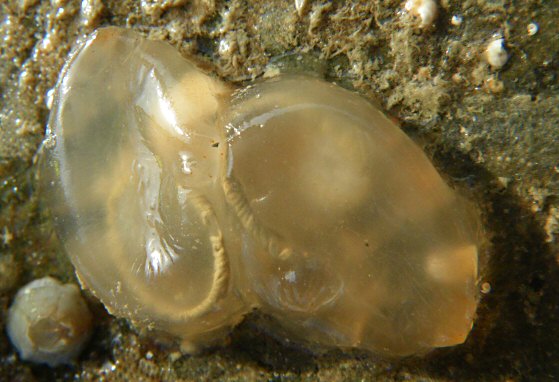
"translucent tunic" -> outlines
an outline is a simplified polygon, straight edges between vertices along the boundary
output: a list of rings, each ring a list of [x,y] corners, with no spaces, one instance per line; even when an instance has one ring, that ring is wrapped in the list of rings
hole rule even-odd
[[[251,85],[232,94],[230,87],[209,76],[165,43],[146,40],[131,31],[110,27],[93,33],[72,55],[57,86],[45,145],[45,191],[59,234],[84,286],[90,288],[114,315],[130,318],[135,324],[173,334],[192,346],[203,346],[218,340],[255,307],[273,318],[289,336],[321,346],[358,347],[389,355],[405,355],[462,343],[472,328],[477,302],[477,222],[474,211],[446,185],[423,152],[388,118],[358,95],[321,80],[302,76],[285,76]]]

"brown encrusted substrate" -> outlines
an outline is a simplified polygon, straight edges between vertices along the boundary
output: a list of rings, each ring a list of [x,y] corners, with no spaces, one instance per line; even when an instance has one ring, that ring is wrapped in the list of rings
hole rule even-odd
[[[157,346],[131,332],[123,322],[108,317],[92,302],[100,328],[75,369],[52,370],[19,362],[4,334],[0,342],[0,379],[15,380],[150,380],[200,379],[261,380],[266,379],[323,380],[394,379],[509,380],[558,378],[558,282],[559,231],[552,223],[559,205],[558,147],[559,105],[557,2],[525,1],[519,2],[442,0],[435,27],[426,31],[418,28],[416,21],[404,12],[403,1],[308,2],[307,10],[299,17],[292,1],[166,1],[163,7],[140,1],[8,0],[0,4],[0,94],[0,255],[13,257],[7,272],[22,270],[18,281],[0,294],[0,306],[4,313],[19,285],[48,273],[68,281],[73,272],[55,240],[45,212],[39,212],[32,159],[42,138],[48,111],[45,102],[69,50],[78,35],[101,25],[127,25],[153,37],[168,40],[184,52],[196,55],[219,75],[228,81],[244,81],[261,75],[269,63],[284,70],[308,70],[324,74],[328,79],[357,90],[371,98],[401,120],[406,131],[422,141],[442,172],[481,204],[491,245],[486,279],[491,285],[491,292],[483,298],[473,335],[466,345],[402,363],[375,360],[368,355],[336,352],[317,357],[279,343],[254,327],[262,317],[252,317],[232,334],[231,345],[201,357],[187,358]],[[485,45],[496,34],[504,35],[511,58],[501,70],[494,73],[481,57]],[[540,29],[531,37],[525,29],[534,20]],[[454,14],[464,19],[458,27],[449,23]],[[494,85],[496,80],[503,82],[503,89],[493,94]],[[82,14],[81,3],[93,5]]]

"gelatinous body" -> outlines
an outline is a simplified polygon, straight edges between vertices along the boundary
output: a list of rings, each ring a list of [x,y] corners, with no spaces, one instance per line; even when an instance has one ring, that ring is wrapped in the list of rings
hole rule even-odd
[[[83,284],[92,289],[113,314],[132,318],[138,324],[166,330],[194,341],[202,341],[214,331],[238,322],[242,316],[244,304],[231,287],[231,265],[224,253],[224,232],[217,222],[221,201],[214,193],[220,190],[218,179],[223,147],[214,147],[221,139],[216,123],[220,103],[218,99],[228,94],[228,88],[203,73],[168,45],[143,39],[133,32],[111,28],[101,30],[87,40],[71,59],[59,83],[49,125],[52,142],[47,142],[48,168],[54,187],[48,191],[58,232]]]
[[[112,28],[98,30],[77,50],[61,74],[46,139],[48,193],[58,232],[84,284],[96,293],[114,315],[129,317],[137,324],[166,331],[197,345],[217,339],[254,307],[274,317],[290,335],[322,346],[358,347],[392,355],[404,355],[463,342],[471,328],[476,306],[477,250],[469,208],[446,185],[421,150],[375,107],[355,94],[318,79],[294,76],[258,83],[232,95],[228,87],[205,74],[164,43],[147,41],[129,31]]]
[[[476,306],[475,282],[476,278],[477,250],[460,201],[444,182],[421,150],[400,130],[372,105],[355,94],[317,79],[294,77],[258,84],[242,92],[234,101],[227,124],[229,151],[225,186],[228,199],[250,234],[243,259],[251,289],[255,291],[263,308],[294,333],[323,344],[360,347],[397,354],[408,354],[427,348],[462,343],[469,332]]]

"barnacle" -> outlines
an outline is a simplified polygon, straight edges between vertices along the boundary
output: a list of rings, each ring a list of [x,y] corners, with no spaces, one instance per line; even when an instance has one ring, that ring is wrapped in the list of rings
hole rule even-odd
[[[56,91],[45,147],[47,196],[58,232],[84,286],[91,289],[114,315],[130,318],[137,325],[166,331],[195,346],[216,341],[254,307],[275,318],[291,336],[322,346],[358,347],[390,355],[404,355],[463,342],[472,327],[477,301],[476,283],[477,267],[476,220],[467,204],[446,185],[422,151],[380,111],[358,95],[318,79],[301,76],[284,76],[235,91],[199,69],[164,43],[146,40],[135,34],[115,27],[97,30],[73,54],[64,69]]]
[[[72,362],[78,355],[90,336],[92,323],[91,314],[76,285],[72,284],[62,284],[52,277],[45,277],[33,281],[21,288],[18,292],[8,312],[7,319],[7,332],[10,339],[17,349],[22,359],[55,366]]]
[[[500,69],[505,65],[508,60],[508,54],[505,48],[505,41],[502,37],[491,41],[487,46],[485,50],[485,58],[492,68],[496,69]]]

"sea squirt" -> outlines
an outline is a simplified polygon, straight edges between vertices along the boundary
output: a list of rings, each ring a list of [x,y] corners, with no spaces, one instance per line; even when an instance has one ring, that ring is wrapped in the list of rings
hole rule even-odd
[[[363,98],[338,86],[314,78],[286,77],[252,86],[237,94],[226,117],[228,156],[224,187],[227,199],[249,234],[244,245],[243,264],[250,290],[254,292],[262,309],[278,319],[292,334],[318,343],[346,347],[361,347],[391,354],[410,354],[425,348],[447,346],[463,342],[471,328],[476,305],[477,248],[467,206],[444,182],[422,151],[384,115]]]
[[[220,163],[224,147],[216,121],[221,103],[218,98],[228,96],[229,88],[202,72],[167,44],[147,40],[130,31],[108,27],[95,32],[74,52],[64,69],[57,88],[49,123],[46,170],[49,203],[57,231],[75,267],[81,283],[93,291],[112,314],[131,318],[137,325],[162,329],[196,343],[209,341],[216,336],[215,332],[238,322],[246,311],[246,304],[235,290],[232,278],[235,274],[223,247],[225,234],[217,221],[220,208],[225,204],[218,195]]]
[[[136,325],[169,333],[196,347],[215,342],[255,307],[273,318],[284,334],[320,347],[357,347],[388,355],[406,355],[463,342],[472,328],[477,302],[477,222],[469,205],[447,186],[422,151],[399,128],[366,100],[333,84],[308,76],[283,76],[236,90],[207,74],[163,42],[148,41],[133,32],[117,28],[102,28],[86,39],[69,58],[57,86],[44,148],[46,153],[44,183],[55,226],[83,286],[92,290],[113,314],[131,319]]]

